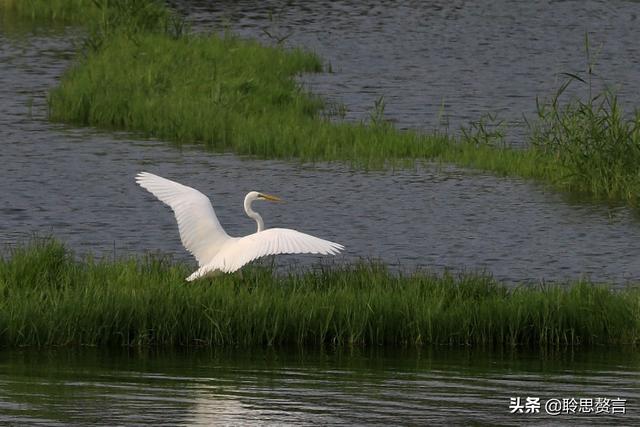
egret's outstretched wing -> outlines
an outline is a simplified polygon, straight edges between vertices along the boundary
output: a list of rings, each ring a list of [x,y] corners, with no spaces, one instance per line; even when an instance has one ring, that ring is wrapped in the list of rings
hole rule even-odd
[[[344,249],[343,245],[322,239],[290,229],[273,228],[229,241],[224,247],[211,261],[189,276],[186,280],[192,280],[205,275],[212,271],[232,272],[238,270],[244,265],[256,259],[267,255],[301,253],[308,253],[329,255],[337,253]]]
[[[178,225],[182,243],[186,249],[194,255],[200,266],[207,264],[214,258],[224,243],[230,238],[219,223],[209,199],[203,194],[192,188],[147,172],[141,172],[136,177],[136,182],[154,195],[160,200],[171,207],[174,212]]]

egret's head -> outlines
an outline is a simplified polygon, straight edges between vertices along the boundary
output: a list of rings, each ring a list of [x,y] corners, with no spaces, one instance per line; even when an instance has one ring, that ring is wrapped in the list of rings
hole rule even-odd
[[[263,200],[279,202],[282,201],[280,198],[272,195],[267,194],[254,191],[253,191],[249,193],[248,193],[245,199],[245,200],[250,202],[256,200]]]

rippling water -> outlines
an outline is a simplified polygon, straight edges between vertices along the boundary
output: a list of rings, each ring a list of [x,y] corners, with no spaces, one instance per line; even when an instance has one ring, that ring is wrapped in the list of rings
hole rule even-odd
[[[25,423],[32,425],[112,425],[116,424],[181,425],[347,424],[352,425],[460,425],[464,424],[511,425],[525,421],[536,425],[561,424],[584,425],[630,425],[640,423],[638,409],[640,370],[638,353],[589,352],[555,355],[527,354],[496,354],[464,351],[434,350],[429,352],[326,354],[261,352],[250,354],[221,354],[202,352],[187,354],[108,354],[93,352],[0,353],[0,424]],[[542,402],[556,398],[627,398],[625,415],[569,415],[547,416],[543,407],[540,414],[509,414],[510,397],[540,397]]]
[[[563,72],[582,73],[586,70],[585,33],[589,33],[592,56],[595,62],[594,90],[606,85],[617,88],[624,106],[636,108],[640,97],[640,27],[638,20],[640,5],[637,1],[544,1],[500,0],[488,2],[407,0],[390,2],[377,0],[362,2],[348,0],[303,2],[241,0],[212,2],[200,0],[177,1],[177,5],[188,14],[196,29],[204,31],[217,30],[228,24],[235,32],[273,44],[273,37],[288,37],[285,42],[288,46],[304,46],[317,52],[331,65],[334,73],[310,76],[307,80],[312,89],[346,105],[348,109],[347,119],[366,119],[378,97],[385,95],[387,116],[401,127],[427,130],[448,125],[453,132],[491,111],[511,124],[508,133],[510,143],[522,145],[525,133],[521,114],[534,115],[536,96],[549,96],[559,85],[558,74]]]
[[[232,235],[254,232],[255,223],[244,216],[241,203],[245,193],[254,189],[281,195],[289,202],[283,205],[260,204],[267,226],[293,227],[347,245],[347,253],[339,259],[347,261],[360,257],[374,257],[410,269],[414,267],[484,269],[505,280],[558,280],[588,275],[596,280],[620,283],[640,279],[640,224],[629,209],[577,202],[534,183],[446,166],[426,165],[410,170],[365,173],[336,164],[303,165],[278,161],[252,161],[232,155],[215,155],[190,147],[179,150],[163,141],[141,140],[126,134],[71,128],[46,121],[46,94],[57,82],[75,54],[72,41],[79,38],[72,30],[41,30],[18,34],[0,33],[0,199],[0,243],[11,244],[27,239],[32,233],[53,234],[80,251],[109,256],[161,251],[182,259],[190,259],[181,245],[171,211],[133,183],[135,172],[147,170],[193,186],[211,196],[222,223]],[[318,261],[315,257],[279,257],[281,263]]]

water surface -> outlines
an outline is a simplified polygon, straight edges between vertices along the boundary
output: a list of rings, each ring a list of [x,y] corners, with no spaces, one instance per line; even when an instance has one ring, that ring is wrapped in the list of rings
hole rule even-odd
[[[638,410],[640,363],[637,353],[607,351],[563,353],[557,355],[473,352],[466,350],[431,349],[420,352],[361,353],[357,351],[342,353],[275,352],[219,353],[212,352],[144,354],[109,353],[96,351],[70,352],[65,351],[0,353],[0,424],[27,423],[31,425],[133,425],[262,425],[266,424],[307,425],[312,424],[335,425],[467,425],[471,424],[512,425],[527,422],[537,425],[561,424],[580,425],[631,425],[640,422]],[[538,414],[510,414],[510,397],[539,397],[542,402],[556,398],[626,398],[626,415],[546,415],[544,409]]]
[[[302,1],[252,0],[214,2],[191,0],[175,2],[185,12],[197,30],[209,31],[228,26],[235,32],[270,43],[276,43],[276,39],[288,36],[284,42],[287,46],[304,46],[317,52],[331,67],[333,73],[310,76],[306,79],[311,89],[347,106],[347,118],[353,120],[367,119],[377,97],[385,96],[387,116],[399,127],[428,130],[447,127],[452,132],[490,112],[509,123],[508,143],[520,145],[526,141],[523,113],[531,119],[535,111],[535,98],[549,96],[559,87],[562,72],[586,74],[585,33],[590,37],[591,59],[595,64],[594,92],[607,85],[615,88],[628,109],[637,108],[640,94],[640,27],[638,20],[640,5],[637,1],[545,1],[501,0],[488,2],[450,1],[318,1],[311,3]],[[573,93],[586,93],[586,87]]]

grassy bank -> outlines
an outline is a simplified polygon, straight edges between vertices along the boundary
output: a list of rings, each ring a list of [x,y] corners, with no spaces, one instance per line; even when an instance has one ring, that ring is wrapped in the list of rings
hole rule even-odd
[[[616,291],[581,281],[564,286],[506,287],[485,276],[475,275],[462,276],[417,274],[399,276],[391,274],[381,265],[363,265],[330,268],[279,276],[264,268],[248,268],[243,275],[228,275],[192,283],[184,282],[190,267],[156,260],[133,260],[112,262],[74,261],[72,255],[59,243],[48,240],[18,249],[0,263],[0,346],[199,346],[236,347],[296,345],[316,347],[327,346],[388,346],[463,345],[497,347],[512,346],[550,347],[574,345],[638,344],[640,337],[640,290],[632,289]]]
[[[293,78],[303,72],[321,71],[321,61],[314,55],[303,51],[263,46],[255,42],[238,39],[232,36],[197,36],[170,38],[162,34],[145,34],[135,38],[115,36],[99,51],[71,70],[50,96],[51,119],[111,129],[126,129],[178,142],[201,143],[210,149],[266,158],[288,158],[306,161],[341,160],[363,167],[379,167],[395,160],[440,158],[474,164],[493,165],[494,169],[507,173],[509,164],[526,162],[530,173],[543,173],[534,158],[508,150],[499,152],[488,146],[480,147],[470,144],[455,144],[445,135],[423,135],[413,132],[399,132],[384,122],[367,124],[335,123],[322,117],[324,104],[322,100],[302,90]]]
[[[77,23],[86,20],[94,20],[99,18],[99,14],[100,8],[95,0],[0,0],[0,11],[6,18],[15,17],[40,21],[49,21],[73,23]]]
[[[622,200],[636,206],[640,184],[640,114],[626,115],[621,112],[616,97],[608,93],[592,95],[590,89],[586,101],[560,98],[565,86],[548,102],[539,103],[538,117],[532,122],[529,149],[510,149],[496,143],[483,126],[474,128],[459,139],[435,132],[428,134],[398,130],[384,120],[383,111],[376,111],[367,123],[347,123],[329,120],[327,116],[331,109],[319,98],[302,89],[294,78],[301,73],[321,71],[321,60],[314,54],[295,49],[265,46],[228,35],[193,35],[185,31],[184,24],[159,3],[149,0],[105,0],[91,7],[80,0],[59,0],[50,3],[59,9],[80,2],[90,33],[83,54],[50,95],[50,116],[52,120],[111,129],[123,129],[180,143],[197,143],[216,151],[227,151],[264,158],[297,159],[303,161],[343,161],[364,169],[412,164],[417,160],[438,160],[506,175],[537,179],[561,189],[577,192],[599,199]],[[26,4],[9,0],[0,1],[0,6]],[[91,8],[100,10],[97,19]]]
[[[434,133],[426,135],[410,131],[399,131],[384,120],[383,111],[377,111],[367,123],[346,123],[332,120],[327,116],[331,108],[320,98],[302,89],[295,79],[300,73],[321,72],[322,62],[314,53],[277,46],[267,47],[254,41],[238,39],[232,35],[200,35],[167,33],[165,24],[156,25],[158,31],[130,31],[131,25],[119,23],[97,33],[110,35],[99,40],[97,49],[90,50],[64,77],[59,87],[50,93],[50,116],[51,120],[110,129],[123,129],[180,143],[197,143],[216,151],[227,151],[264,158],[297,159],[303,161],[346,161],[357,167],[374,168],[413,162],[417,159],[437,159],[495,171],[501,174],[519,174],[523,176],[550,179],[560,174],[548,159],[553,158],[541,152],[522,152],[474,142],[458,143],[446,134]]]
[[[0,15],[7,19],[22,19],[46,22],[66,23],[83,25],[90,29],[96,28],[114,20],[123,23],[133,16],[138,17],[144,16],[148,27],[151,22],[154,27],[162,21],[157,18],[166,18],[171,14],[162,0],[0,0]]]
[[[135,37],[121,35],[115,30],[110,37],[66,74],[60,86],[51,93],[50,109],[53,120],[112,129],[124,129],[181,143],[200,143],[210,149],[266,158],[298,159],[304,161],[345,161],[357,167],[374,168],[433,159],[490,171],[548,182],[559,188],[583,193],[600,199],[623,200],[635,205],[640,187],[640,175],[635,161],[640,159],[640,115],[629,119],[621,113],[615,97],[595,96],[585,103],[575,99],[559,102],[559,94],[548,103],[541,103],[538,116],[532,127],[530,149],[510,149],[494,142],[484,127],[476,127],[459,139],[440,133],[423,134],[394,129],[378,110],[367,123],[346,123],[326,118],[328,109],[322,100],[300,88],[294,78],[301,73],[321,71],[321,62],[315,55],[298,50],[264,46],[252,41],[240,40],[230,35],[222,36],[168,35],[165,31],[138,32]]]

